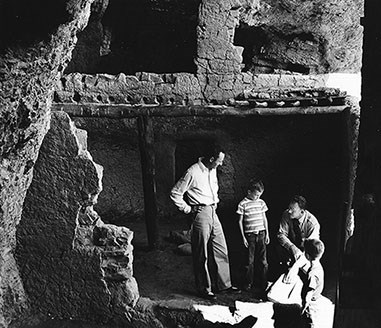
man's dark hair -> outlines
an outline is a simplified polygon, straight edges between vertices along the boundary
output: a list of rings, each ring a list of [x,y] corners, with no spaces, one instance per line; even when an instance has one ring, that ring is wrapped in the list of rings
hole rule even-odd
[[[302,210],[305,210],[307,205],[307,203],[306,199],[302,196],[299,195],[295,195],[291,198],[290,203],[290,204],[297,203]]]
[[[203,155],[201,156],[207,160],[208,160],[213,157],[214,159],[218,158],[220,153],[225,153],[225,152],[222,147],[222,146],[215,142],[211,142],[205,147],[201,155]]]
[[[314,260],[320,257],[321,257],[324,252],[325,248],[324,244],[321,240],[317,239],[306,239],[304,242],[304,250],[306,254],[308,254],[311,260]]]
[[[254,191],[263,192],[264,190],[264,186],[263,182],[259,179],[252,178],[254,179],[251,179],[248,186],[248,190],[252,191],[253,193]]]

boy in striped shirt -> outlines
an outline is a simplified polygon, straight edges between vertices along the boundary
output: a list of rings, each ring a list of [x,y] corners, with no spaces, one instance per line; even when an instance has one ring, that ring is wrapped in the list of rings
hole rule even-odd
[[[238,204],[238,208],[236,212],[239,216],[239,226],[243,242],[248,249],[248,265],[246,275],[246,282],[245,289],[249,291],[252,289],[254,280],[254,264],[259,265],[260,273],[260,286],[261,296],[265,296],[265,291],[267,287],[267,275],[268,267],[266,251],[266,245],[270,242],[268,230],[268,226],[266,212],[268,209],[266,203],[260,198],[264,191],[264,183],[260,180],[251,180],[248,189],[246,197]]]

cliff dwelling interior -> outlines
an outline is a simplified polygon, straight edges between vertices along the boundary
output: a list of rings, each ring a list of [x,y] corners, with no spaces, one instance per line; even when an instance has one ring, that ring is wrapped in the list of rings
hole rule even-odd
[[[189,235],[193,217],[179,211],[170,199],[171,189],[187,168],[196,163],[208,144],[216,142],[222,145],[226,155],[223,165],[218,167],[219,201],[217,210],[227,242],[232,283],[240,289],[244,288],[247,251],[241,240],[236,211],[237,205],[246,194],[248,181],[253,177],[260,177],[266,186],[262,198],[266,201],[270,240],[267,250],[270,286],[282,273],[277,252],[277,233],[282,214],[293,195],[304,195],[308,202],[308,210],[318,218],[326,251],[321,261],[325,272],[324,296],[326,308],[318,327],[380,327],[381,287],[378,237],[380,232],[381,142],[377,81],[380,71],[379,56],[381,51],[379,9],[368,0],[64,0],[0,0],[0,328],[217,327],[299,327],[297,306],[260,298],[254,291],[217,295],[217,300],[204,300],[195,291]]]

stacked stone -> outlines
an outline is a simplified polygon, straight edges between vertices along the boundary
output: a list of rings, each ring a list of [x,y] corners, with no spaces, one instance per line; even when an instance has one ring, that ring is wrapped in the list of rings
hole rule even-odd
[[[187,73],[159,74],[141,72],[134,75],[126,75],[122,72],[116,76],[105,74],[89,75],[77,73],[69,74],[62,78],[57,87],[55,93],[55,101],[67,103],[91,103],[114,104],[129,104],[132,106],[143,105],[148,106],[171,105],[196,105],[201,104],[202,96],[199,84],[195,76]]]
[[[258,89],[245,90],[242,94],[238,96],[236,101],[233,99],[229,100],[229,104],[242,106],[247,105],[251,107],[297,107],[320,106],[338,106],[345,105],[347,93],[336,88],[320,88],[288,89],[280,89],[267,89],[259,91]]]

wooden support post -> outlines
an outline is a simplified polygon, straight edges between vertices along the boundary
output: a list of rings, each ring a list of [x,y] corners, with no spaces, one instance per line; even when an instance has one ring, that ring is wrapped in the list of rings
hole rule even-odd
[[[146,116],[139,116],[137,120],[139,135],[139,146],[141,158],[142,175],[144,196],[144,201],[145,217],[148,242],[150,249],[157,249],[159,242],[157,219],[157,205],[156,192],[155,169],[154,138],[154,136],[151,117]]]

